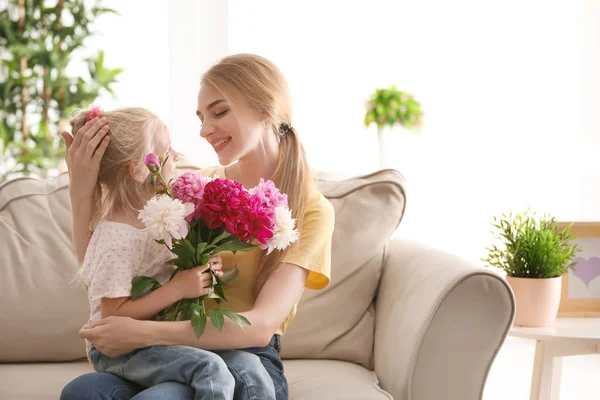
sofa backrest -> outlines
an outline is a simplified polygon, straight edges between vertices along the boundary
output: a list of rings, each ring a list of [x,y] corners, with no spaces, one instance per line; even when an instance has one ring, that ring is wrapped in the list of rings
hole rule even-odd
[[[67,173],[55,178],[43,180],[22,178],[0,185],[0,269],[3,277],[0,281],[0,333],[0,362],[67,361],[85,357],[85,347],[77,332],[88,319],[89,311],[85,289],[76,278],[78,267],[71,238],[71,220]],[[397,171],[383,170],[372,174],[339,181],[319,180],[319,188],[334,206],[336,217],[332,254],[332,282],[324,291],[305,291],[296,315],[284,338],[283,358],[322,358],[347,360],[370,368],[372,361],[375,314],[373,304],[377,289],[386,243],[404,215],[405,199],[403,178]],[[178,167],[179,171],[199,169],[183,157]]]

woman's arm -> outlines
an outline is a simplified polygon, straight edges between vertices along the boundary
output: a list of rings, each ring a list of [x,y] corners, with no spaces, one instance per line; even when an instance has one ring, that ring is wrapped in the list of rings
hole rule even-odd
[[[66,145],[66,159],[69,175],[69,192],[72,210],[72,238],[79,263],[82,265],[90,238],[89,224],[93,213],[93,195],[99,172],[100,162],[110,140],[108,134],[109,130],[105,119],[95,118],[84,125],[77,133],[75,138],[65,132],[61,133]]]
[[[262,346],[266,345],[301,297],[308,275],[308,271],[296,265],[284,263],[273,272],[259,293],[253,309],[241,314],[248,318],[252,325],[244,328],[227,319],[221,333],[211,323],[207,324],[203,335],[198,340],[189,321],[166,322],[146,321],[138,321],[128,318],[111,317],[103,319],[80,331],[81,336],[91,341],[102,352],[112,357],[123,354],[133,349],[147,347],[153,345],[187,345],[209,350],[216,350]]]

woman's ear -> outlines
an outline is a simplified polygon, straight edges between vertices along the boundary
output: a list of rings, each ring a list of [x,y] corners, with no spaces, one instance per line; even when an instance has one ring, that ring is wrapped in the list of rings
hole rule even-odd
[[[263,116],[262,121],[263,119],[263,126],[265,130],[268,130],[273,128],[273,118],[269,115],[266,113],[264,113]]]

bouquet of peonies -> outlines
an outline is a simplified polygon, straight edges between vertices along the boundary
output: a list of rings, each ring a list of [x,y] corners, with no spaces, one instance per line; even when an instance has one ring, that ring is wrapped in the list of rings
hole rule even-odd
[[[166,245],[175,256],[169,263],[177,267],[171,276],[171,280],[179,271],[206,264],[213,255],[225,251],[249,251],[259,246],[268,252],[285,249],[298,238],[295,222],[288,207],[286,195],[279,192],[272,181],[261,180],[257,186],[247,191],[238,181],[216,178],[208,178],[192,172],[186,172],[167,185],[161,173],[164,162],[157,155],[150,153],[145,158],[145,163],[152,175],[151,179],[157,194],[148,201],[138,217],[146,226],[157,242]],[[243,327],[251,324],[246,318],[229,310],[219,307],[209,311],[205,307],[204,300],[213,299],[220,306],[222,300],[227,301],[222,287],[227,283],[209,270],[212,275],[213,289],[209,295],[196,298],[180,300],[158,314],[157,319],[190,320],[197,337],[202,335],[209,317],[216,328],[221,331],[226,316]],[[153,278],[139,275],[133,279],[131,297],[135,299],[147,291],[156,290],[161,284]]]

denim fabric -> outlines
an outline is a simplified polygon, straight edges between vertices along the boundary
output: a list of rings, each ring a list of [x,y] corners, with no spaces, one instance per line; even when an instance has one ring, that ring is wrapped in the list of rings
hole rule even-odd
[[[288,400],[288,387],[279,353],[281,349],[281,336],[275,335],[268,346],[229,351],[211,352],[185,346],[154,346],[111,359],[94,348],[90,352],[91,361],[99,372],[83,375],[70,382],[62,391],[61,400],[87,399],[94,400],[126,400],[187,399],[212,398],[208,396],[228,396],[236,400],[272,399],[281,400]]]
[[[214,400],[230,400],[233,396],[235,381],[223,359],[216,354],[212,352],[187,346],[152,346],[117,357],[111,358],[92,347],[90,351],[90,359],[96,371],[110,373],[144,387],[148,387],[167,382],[176,382],[190,386],[195,392],[195,400],[207,399]]]

